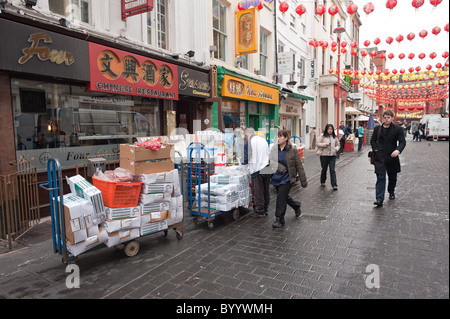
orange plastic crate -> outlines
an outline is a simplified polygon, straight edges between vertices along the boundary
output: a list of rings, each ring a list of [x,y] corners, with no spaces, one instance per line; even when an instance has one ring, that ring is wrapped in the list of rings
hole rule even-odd
[[[99,180],[93,177],[93,185],[97,188],[102,192],[103,201],[105,206],[111,208],[134,207],[138,205],[142,182],[134,183],[118,183]]]

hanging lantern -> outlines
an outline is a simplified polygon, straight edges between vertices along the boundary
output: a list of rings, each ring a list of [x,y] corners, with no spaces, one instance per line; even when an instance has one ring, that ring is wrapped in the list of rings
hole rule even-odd
[[[377,55],[377,51],[374,50],[370,52],[370,55],[373,57],[371,58],[375,58]]]
[[[427,65],[426,68],[429,72],[432,68],[432,66],[431,65]]]
[[[388,0],[386,4],[386,7],[391,10],[395,7],[396,7],[397,4],[397,0]]]
[[[334,72],[333,68],[332,70],[331,68],[329,71],[329,74],[333,74]]]
[[[358,8],[359,7],[355,4],[350,4],[347,9],[347,13],[351,15],[355,14],[357,12]]]
[[[329,45],[327,41],[324,41],[321,46],[323,47],[321,48],[325,51],[328,47],[328,45]]]
[[[413,0],[412,2],[412,6],[417,9],[421,7],[421,5],[422,7],[425,1],[423,0]]]
[[[336,5],[331,5],[328,10],[328,13],[332,16],[336,15],[339,11],[338,6]]]
[[[344,41],[341,42],[341,47],[345,48],[347,45],[348,44]]]
[[[392,60],[395,56],[393,53],[389,53],[388,56],[388,58]]]
[[[332,52],[336,52],[337,51],[337,47],[335,46],[331,48]]]
[[[402,52],[399,56],[399,57],[401,60],[405,58],[405,54],[403,53]]]
[[[441,31],[441,28],[437,26],[432,29],[432,33],[437,36]]]
[[[345,54],[347,51],[347,50],[344,46],[341,50],[341,53]]]
[[[257,7],[257,10],[260,11],[263,9],[263,2],[261,1]]]
[[[391,43],[395,40],[393,38],[389,36],[386,40],[386,42],[388,45],[393,44]]]
[[[422,60],[426,57],[425,53],[421,53],[421,55],[420,53],[418,57]]]
[[[430,0],[430,3],[435,7],[441,3],[443,1],[441,0]]]
[[[411,67],[407,70],[411,73],[415,72],[414,71],[414,68],[412,67]]]
[[[281,11],[283,15],[284,14],[288,11],[289,7],[289,4],[285,1],[284,1],[280,3],[279,7],[280,13]]]
[[[411,34],[410,32],[407,36],[407,39],[411,41],[415,38],[415,34],[411,32]]]
[[[350,45],[352,48],[356,48],[357,46],[357,42],[356,41],[352,41]]]
[[[397,69],[393,69],[392,72],[395,76],[398,72]]]
[[[408,107],[408,110],[412,111],[415,110],[415,106],[412,106],[412,105]]]
[[[380,59],[385,59],[386,57],[385,53],[383,52],[381,52],[379,56]]]
[[[396,37],[396,41],[399,43],[403,41],[404,39],[403,35],[399,35]]]
[[[419,35],[421,38],[425,38],[428,34],[428,33],[426,30],[422,30],[419,34]]]
[[[337,47],[338,43],[337,45],[337,42],[333,41],[331,45],[333,47]]]
[[[326,9],[324,5],[318,5],[316,8],[315,13],[320,16],[324,15],[326,11]]]
[[[361,52],[361,56],[366,57],[368,53],[365,49],[364,51]]]
[[[406,109],[402,106],[399,106],[398,109],[399,111],[403,111]]]
[[[299,4],[301,5],[297,6],[296,10],[295,10],[298,15],[301,16],[306,13],[306,8],[303,4]]]
[[[358,54],[358,50],[354,48],[352,48],[351,53],[351,55],[356,56]]]
[[[445,51],[442,55],[443,58],[445,59],[449,57],[449,52],[447,51]]]
[[[449,32],[449,23],[447,23],[444,28],[445,31],[448,32]]]
[[[399,72],[402,74],[404,74],[406,72],[405,69],[402,68],[402,70],[401,68]]]
[[[363,8],[364,12],[368,15],[374,11],[374,6],[372,2],[370,2],[366,4]]]
[[[364,44],[366,47],[370,46],[371,42],[368,40],[367,39],[364,43]]]
[[[416,72],[420,72],[421,71],[421,67],[419,66],[418,66],[415,68]]]
[[[434,52],[433,52],[429,55],[431,59],[433,59],[437,57],[437,54]]]
[[[378,38],[375,38],[374,40],[374,44],[377,45],[382,41]]]
[[[311,46],[314,46],[314,40],[311,40],[307,43]]]
[[[436,66],[437,69],[441,69],[442,68],[442,64],[441,63],[437,63]]]

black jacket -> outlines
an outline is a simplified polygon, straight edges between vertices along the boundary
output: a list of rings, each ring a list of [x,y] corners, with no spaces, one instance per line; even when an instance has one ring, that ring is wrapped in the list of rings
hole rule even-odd
[[[406,146],[406,142],[404,134],[402,128],[396,125],[391,124],[387,131],[384,137],[382,131],[377,144],[378,133],[382,125],[375,127],[371,140],[371,144],[372,148],[375,152],[375,173],[380,175],[383,171],[383,168],[386,167],[388,173],[397,173],[401,172],[401,168],[400,161],[399,157],[393,158],[392,159],[391,154],[397,149],[401,154]]]

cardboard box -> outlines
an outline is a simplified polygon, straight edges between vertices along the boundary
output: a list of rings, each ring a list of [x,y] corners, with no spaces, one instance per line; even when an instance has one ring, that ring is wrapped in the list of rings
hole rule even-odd
[[[141,225],[141,218],[139,215],[139,217],[117,220],[108,220],[102,223],[100,226],[104,228],[108,233],[112,233],[120,231],[128,230],[134,228],[139,228]]]
[[[106,220],[105,208],[101,191],[91,184],[85,179],[81,175],[77,175],[70,178],[66,178],[69,185],[72,193],[76,194],[76,195],[92,202],[94,210],[93,215],[93,221],[97,225]]]
[[[156,202],[169,201],[171,200],[171,193],[159,193],[155,194],[140,194],[140,198],[139,200],[140,204],[145,205]]]
[[[150,213],[143,215],[141,215],[141,226],[149,223],[153,223],[158,222],[164,220],[170,219],[171,217],[170,211],[169,210],[165,210],[167,211],[155,212]]]
[[[143,224],[140,229],[140,235],[143,236],[144,236],[161,231],[168,229],[168,222],[167,220],[163,220],[158,222],[152,223]]]
[[[150,150],[145,148],[145,147],[126,144],[120,144],[120,159],[122,163],[122,159],[137,162],[141,161],[145,161],[159,159],[171,159],[171,153],[173,148],[173,144],[167,144],[157,151]],[[153,174],[151,173],[141,173],[135,175],[148,174]],[[171,169],[165,170],[168,172],[173,169],[173,165]]]
[[[145,161],[137,161],[121,158],[120,161],[120,167],[129,170],[134,175],[151,174],[164,172],[168,172],[174,168],[174,164],[170,158],[161,159],[156,162],[152,162],[151,160]]]
[[[183,196],[182,196],[171,198],[174,200],[171,203],[170,220],[168,220],[169,226],[172,225],[179,223],[183,221],[184,214],[183,203]],[[171,207],[175,207],[174,209]]]
[[[142,215],[149,214],[147,213],[160,212],[165,211],[170,209],[170,201],[165,201],[167,202],[160,202],[152,203],[145,205],[141,205],[142,207]]]
[[[107,247],[112,247],[119,244],[126,242],[128,242],[132,240],[140,237],[140,227],[137,228],[136,228],[110,233],[108,233],[108,238],[106,243]]]
[[[108,237],[107,233],[104,229],[100,229],[99,234],[91,237],[89,237],[84,241],[77,244],[70,242],[67,243],[67,248],[70,253],[74,256],[78,256],[82,253],[86,252],[95,247],[103,243],[107,243]]]
[[[137,217],[141,215],[142,213],[142,207],[143,206],[139,205],[135,207],[117,208],[113,208],[105,207],[106,217],[107,220],[114,220],[130,218]]]
[[[141,194],[155,194],[168,193],[172,193],[173,191],[173,183],[155,183],[153,184],[142,184],[141,190]]]
[[[137,180],[145,184],[164,183],[172,183],[174,178],[173,172],[171,170],[170,172],[166,172],[151,174],[142,174],[138,176],[137,175]]]

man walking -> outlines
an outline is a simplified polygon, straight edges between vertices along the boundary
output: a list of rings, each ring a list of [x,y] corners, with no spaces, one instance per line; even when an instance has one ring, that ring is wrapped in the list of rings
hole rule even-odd
[[[270,196],[269,187],[270,183],[269,164],[269,158],[270,150],[267,141],[263,138],[255,135],[255,130],[252,128],[247,128],[244,133],[246,142],[244,149],[244,165],[248,165],[248,170],[251,175],[252,192],[254,197],[254,208],[255,212],[251,216],[258,217],[263,217],[267,215],[268,208],[270,200]]]
[[[395,199],[395,190],[397,182],[397,174],[401,172],[401,169],[399,156],[406,146],[406,140],[402,128],[392,123],[394,118],[394,113],[390,110],[386,110],[383,114],[384,123],[375,128],[371,140],[372,149],[375,153],[375,174],[377,175],[376,190],[376,200],[373,204],[379,207],[383,206],[386,188],[386,172],[388,176],[388,185],[389,199]]]

